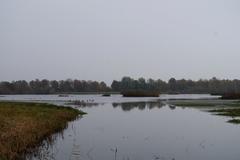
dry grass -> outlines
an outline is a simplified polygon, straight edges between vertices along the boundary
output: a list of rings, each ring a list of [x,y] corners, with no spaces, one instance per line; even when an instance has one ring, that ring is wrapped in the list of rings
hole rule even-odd
[[[77,110],[71,108],[65,107],[60,107],[53,105],[46,104],[28,103],[3,102],[2,102],[0,102],[0,160],[5,159],[9,160],[18,159],[22,159],[22,155],[27,152],[29,152],[29,149],[33,148],[39,145],[44,139],[57,132],[63,129],[67,126],[67,122],[76,119],[81,112]]]

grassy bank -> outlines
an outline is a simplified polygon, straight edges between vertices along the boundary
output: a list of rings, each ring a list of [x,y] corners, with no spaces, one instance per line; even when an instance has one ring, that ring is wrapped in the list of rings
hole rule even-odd
[[[80,114],[84,114],[83,112],[67,107],[60,107],[53,105],[48,104],[32,103],[3,102],[0,102],[0,160],[5,160],[21,159],[23,154],[30,151],[32,148],[36,147],[46,138],[51,136],[52,134],[62,130],[66,127],[68,122],[77,118]]]

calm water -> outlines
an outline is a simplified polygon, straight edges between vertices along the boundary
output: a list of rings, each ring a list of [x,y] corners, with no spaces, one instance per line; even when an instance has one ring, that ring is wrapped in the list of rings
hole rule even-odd
[[[55,141],[50,145],[43,145],[40,150],[41,159],[72,160],[152,160],[240,160],[240,154],[239,150],[240,146],[240,125],[236,125],[225,123],[228,118],[224,117],[211,115],[210,113],[202,111],[198,109],[181,108],[170,107],[163,102],[158,100],[174,99],[178,98],[182,99],[195,98],[214,98],[208,95],[163,95],[159,98],[124,98],[118,95],[110,97],[102,97],[99,95],[76,95],[68,97],[59,97],[55,95],[50,95],[32,96],[28,95],[22,96],[16,95],[10,96],[0,97],[1,100],[36,101],[41,101],[59,104],[63,104],[69,100],[89,100],[91,99],[102,104],[95,106],[80,108],[88,114],[77,120],[69,123],[68,128],[64,130],[61,134],[55,134]],[[34,159],[40,159],[39,157]]]

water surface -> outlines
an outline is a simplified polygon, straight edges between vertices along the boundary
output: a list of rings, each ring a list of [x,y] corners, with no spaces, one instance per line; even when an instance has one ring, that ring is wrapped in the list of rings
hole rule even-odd
[[[181,160],[238,160],[240,156],[239,147],[240,149],[240,126],[226,123],[227,117],[215,116],[201,110],[192,108],[184,108],[169,106],[162,100],[180,98],[180,99],[189,98],[216,98],[209,95],[180,95],[176,96],[170,95],[165,95],[159,98],[124,98],[118,95],[111,97],[102,97],[99,95],[76,95],[68,97],[59,97],[56,95],[49,96],[45,95],[39,96],[5,96],[4,99],[46,101],[63,104],[69,100],[89,100],[91,99],[102,104],[80,109],[88,113],[81,118],[68,124],[70,125],[60,134],[55,135],[55,141],[50,145],[45,144],[40,148],[42,159],[50,159],[65,160],[69,159],[90,160]]]

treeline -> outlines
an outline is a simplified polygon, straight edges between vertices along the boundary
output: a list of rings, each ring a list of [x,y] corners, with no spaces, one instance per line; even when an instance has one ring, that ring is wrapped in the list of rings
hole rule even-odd
[[[58,81],[54,80],[50,81],[45,79],[41,80],[36,79],[29,82],[23,80],[8,82],[6,81],[0,82],[0,94],[47,94],[64,93],[85,92],[104,92],[112,90],[103,82],[92,81],[78,80],[70,80],[72,79]]]
[[[215,77],[209,80],[205,80],[201,79],[197,81],[183,79],[177,80],[174,78],[169,79],[169,81],[165,82],[160,79],[156,80],[151,79],[145,80],[144,78],[140,78],[137,80],[133,79],[130,77],[123,77],[121,81],[118,81],[114,80],[111,85],[112,90],[114,91],[133,90],[153,90],[158,91],[161,93],[180,93],[184,94],[197,93],[208,93],[215,94],[236,93],[240,93],[240,80],[220,80],[216,78]]]
[[[110,91],[119,92],[127,90],[145,90],[158,91],[161,93],[210,93],[214,94],[235,93],[240,93],[240,80],[221,80],[214,77],[214,78],[207,80],[201,79],[197,81],[183,79],[177,80],[174,78],[169,79],[167,82],[160,79],[157,80],[140,78],[136,80],[130,77],[123,77],[120,81],[114,80],[111,85],[111,87],[107,86],[105,82],[90,81],[80,80],[70,80],[72,79],[58,81],[54,80],[50,81],[45,79],[41,80],[36,79],[29,82],[22,80],[9,82],[5,81],[0,82],[0,94],[55,94],[59,93],[90,92],[106,92]]]

